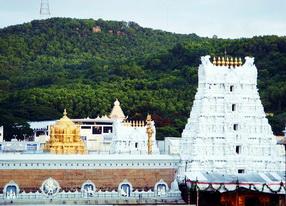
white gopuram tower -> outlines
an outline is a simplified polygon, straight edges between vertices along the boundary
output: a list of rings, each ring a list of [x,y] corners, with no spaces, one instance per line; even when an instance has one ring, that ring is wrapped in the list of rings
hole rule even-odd
[[[201,57],[201,62],[198,72],[198,87],[193,104],[189,119],[182,134],[181,149],[182,167],[180,168],[181,172],[198,172],[202,171],[211,172],[217,172],[225,174],[232,174],[258,172],[265,172],[284,171],[284,151],[283,146],[279,146],[266,117],[258,92],[257,85],[257,69],[254,64],[254,58],[246,57],[243,65],[241,59],[220,59],[210,62],[210,56]]]

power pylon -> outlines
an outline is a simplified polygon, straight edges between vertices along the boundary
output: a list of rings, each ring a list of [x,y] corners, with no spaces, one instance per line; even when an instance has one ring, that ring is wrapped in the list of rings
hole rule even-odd
[[[43,16],[50,16],[49,1],[50,0],[41,0],[40,15]]]

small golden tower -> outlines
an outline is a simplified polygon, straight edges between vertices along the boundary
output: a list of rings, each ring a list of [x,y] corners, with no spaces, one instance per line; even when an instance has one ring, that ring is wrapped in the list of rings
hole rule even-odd
[[[146,131],[148,138],[147,142],[148,150],[148,154],[152,154],[152,136],[154,132],[152,128],[152,119],[150,114],[148,114],[146,120]]]
[[[44,150],[52,153],[59,154],[82,154],[86,153],[85,143],[81,140],[80,135],[80,130],[79,126],[75,124],[67,117],[67,113],[65,108],[63,115],[64,116],[53,125],[51,126],[50,131],[50,139],[45,145]]]

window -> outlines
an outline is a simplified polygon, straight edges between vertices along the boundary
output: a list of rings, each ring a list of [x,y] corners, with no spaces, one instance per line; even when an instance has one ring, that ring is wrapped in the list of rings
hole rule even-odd
[[[135,148],[137,148],[138,147],[138,143],[136,142],[135,144]]]
[[[36,151],[37,149],[37,144],[27,144],[27,150],[30,151]]]
[[[94,126],[92,129],[92,134],[102,134],[102,127],[100,126]]]
[[[98,122],[97,125],[112,125],[114,123],[110,122]]]
[[[234,86],[232,84],[230,87],[230,92],[233,92]]]
[[[83,125],[94,125],[94,122],[82,122]],[[80,124],[80,122],[76,122],[74,123]]]
[[[81,129],[91,129],[91,126],[81,126]]]
[[[112,127],[103,127],[103,133],[112,133]]]
[[[233,126],[233,130],[236,131],[238,130],[238,124],[234,124]]]
[[[241,153],[241,146],[237,145],[236,148],[236,153],[239,154]]]
[[[241,173],[245,173],[245,170],[243,169],[238,169],[238,173],[243,174]]]
[[[41,135],[45,135],[45,132],[43,131],[36,131],[36,137],[39,137]]]
[[[232,104],[232,111],[236,111],[236,104]]]

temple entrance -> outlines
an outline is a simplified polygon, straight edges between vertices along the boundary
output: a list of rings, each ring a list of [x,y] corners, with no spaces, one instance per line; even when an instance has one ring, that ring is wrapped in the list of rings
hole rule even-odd
[[[280,195],[271,193],[265,193],[253,191],[243,188],[239,188],[238,190],[220,193],[221,192],[209,191],[200,191],[198,192],[193,189],[187,188],[187,185],[180,185],[180,189],[182,193],[182,199],[188,204],[197,205],[197,198],[199,198],[199,206],[210,206],[210,202],[212,206],[285,206],[284,203],[285,198],[284,195]]]
[[[245,198],[245,206],[261,206],[259,199],[256,197],[249,197]]]

